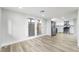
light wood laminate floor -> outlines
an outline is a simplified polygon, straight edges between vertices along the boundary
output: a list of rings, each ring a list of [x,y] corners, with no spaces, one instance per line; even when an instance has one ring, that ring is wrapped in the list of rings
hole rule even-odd
[[[50,37],[52,36],[45,36],[33,39],[27,40],[26,41],[15,44],[14,44],[1,48],[1,52],[78,52],[79,50],[79,48],[77,48],[77,42],[75,41],[77,41],[73,35],[71,34],[66,34],[60,33],[55,36]],[[27,38],[26,37],[26,39],[27,39]]]

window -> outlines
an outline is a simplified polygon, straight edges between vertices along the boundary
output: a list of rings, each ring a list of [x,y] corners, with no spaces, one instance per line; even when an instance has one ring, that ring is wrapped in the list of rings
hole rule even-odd
[[[34,36],[35,34],[35,20],[33,18],[29,18],[28,27],[28,32],[29,36]]]

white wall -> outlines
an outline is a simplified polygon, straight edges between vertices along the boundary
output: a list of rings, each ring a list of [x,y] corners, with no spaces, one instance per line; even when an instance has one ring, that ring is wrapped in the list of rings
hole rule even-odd
[[[0,41],[2,38],[1,39],[2,36],[2,23],[1,25],[2,17],[2,9],[0,7]]]
[[[5,36],[9,35],[17,39],[23,39],[27,37],[28,37],[28,18],[27,20],[28,16],[29,15],[24,14],[11,11],[3,9],[3,10],[2,14],[3,12],[2,16],[3,20],[2,22],[3,26],[3,30],[4,34],[7,34]],[[41,19],[42,23],[42,34],[46,34],[46,21],[44,19],[40,18],[39,19]],[[36,21],[37,19],[35,19],[35,37],[37,34],[36,28],[37,30],[36,26],[37,28],[36,23],[37,25]],[[8,21],[11,22],[11,25],[9,25],[8,22]],[[9,27],[8,29],[8,24],[9,26]],[[31,17],[31,16],[30,15],[30,17]],[[10,28],[11,28],[11,29],[10,30]]]
[[[47,20],[45,19],[41,19],[42,23],[42,34],[46,34],[47,30],[46,32],[47,28]]]
[[[24,34],[25,32],[25,27],[24,26],[25,22],[24,24],[25,20],[24,22],[25,15],[20,14],[18,13],[6,10],[3,9],[3,16],[2,14],[3,18],[3,22],[4,28],[2,29],[6,29],[4,31],[8,36],[8,21],[9,19],[12,23],[12,32],[11,36],[15,37],[13,38],[19,38],[17,39],[22,38],[26,35]]]
[[[70,29],[70,33],[75,34],[75,21],[74,23],[75,19],[72,20],[70,20],[70,25],[71,25]]]
[[[74,34],[77,39],[77,16],[75,20],[74,18],[74,31],[75,29]]]
[[[77,46],[79,46],[79,10],[78,10],[76,23],[76,34],[77,42]]]
[[[47,35],[51,35],[51,19],[48,19],[47,22],[47,26],[46,24],[47,29],[46,33]]]

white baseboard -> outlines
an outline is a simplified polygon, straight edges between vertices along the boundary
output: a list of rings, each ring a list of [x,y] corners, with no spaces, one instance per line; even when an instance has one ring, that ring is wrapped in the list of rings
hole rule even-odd
[[[41,35],[29,37],[25,37],[24,39],[17,40],[19,39],[14,39],[11,41],[6,42],[5,40],[5,43],[1,44],[0,47],[0,48],[3,47],[13,44],[21,42],[32,39],[36,38],[47,35],[45,34]]]

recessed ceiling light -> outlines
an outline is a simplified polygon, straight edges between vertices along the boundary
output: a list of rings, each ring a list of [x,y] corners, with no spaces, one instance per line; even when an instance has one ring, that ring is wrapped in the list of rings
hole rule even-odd
[[[55,18],[54,18],[52,19],[51,20],[51,21],[55,21]]]

